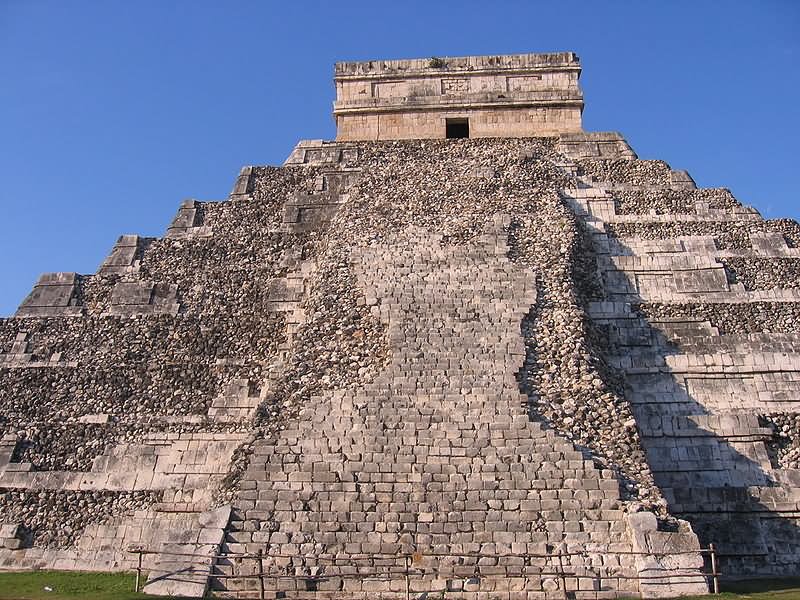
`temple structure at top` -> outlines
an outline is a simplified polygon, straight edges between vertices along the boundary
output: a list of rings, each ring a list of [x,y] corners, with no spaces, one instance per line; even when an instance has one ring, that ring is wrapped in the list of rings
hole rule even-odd
[[[582,132],[581,116],[584,104],[578,81],[581,69],[578,56],[571,52],[556,53],[352,62],[340,62],[335,65],[336,100],[334,106],[338,141],[474,137],[530,137]]]

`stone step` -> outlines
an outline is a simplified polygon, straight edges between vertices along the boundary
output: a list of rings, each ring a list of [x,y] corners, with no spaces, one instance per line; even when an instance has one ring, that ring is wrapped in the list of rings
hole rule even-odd
[[[182,541],[169,541],[162,544],[153,565],[149,570],[148,579],[142,591],[149,594],[194,597],[204,597],[207,589],[215,557],[220,552],[231,513],[231,506],[226,506],[197,515],[197,530],[183,532]]]
[[[278,446],[273,450],[261,451],[258,462],[251,462],[254,468],[273,470],[275,465],[306,463],[328,464],[330,467],[318,466],[318,470],[338,468],[344,463],[358,463],[359,468],[365,464],[412,464],[417,462],[434,465],[448,465],[459,466],[474,463],[500,464],[555,465],[559,468],[569,466],[574,469],[592,467],[585,457],[568,446],[547,448],[547,444],[532,444],[530,439],[521,440],[509,435],[505,440],[496,439],[496,446],[491,446],[488,437],[464,437],[461,442],[454,440],[452,445],[434,446],[430,440],[421,436],[417,439],[412,436],[407,439],[407,446],[398,446],[386,443],[385,438],[371,442],[361,439],[351,442],[331,438],[329,443],[314,440],[293,452],[290,446]],[[515,447],[515,441],[536,447],[535,454],[532,447],[524,448]]]
[[[478,598],[511,598],[515,600],[556,599],[563,600],[565,593],[560,587],[567,585],[567,598],[601,600],[619,597],[619,591],[600,591],[601,586],[608,589],[610,582],[615,582],[615,588],[634,593],[639,590],[636,581],[621,583],[609,568],[604,576],[601,570],[567,568],[567,578],[562,579],[556,567],[546,567],[544,575],[535,574],[531,568],[522,575],[506,575],[502,567],[483,566],[477,573],[473,567],[436,574],[423,574],[413,570],[409,581],[410,597],[416,600],[444,595],[448,598],[471,600]],[[404,599],[406,580],[402,571],[391,576],[377,575],[375,570],[372,575],[345,575],[341,577],[330,575],[298,577],[280,576],[264,577],[264,593],[262,597],[257,578],[219,579],[214,588],[222,591],[221,597],[225,597],[225,589],[234,592],[236,598],[283,598],[299,600],[349,599],[372,600],[376,598]],[[635,572],[631,569],[628,576],[635,578]]]
[[[735,257],[748,258],[783,258],[800,256],[800,249],[789,247],[784,236],[778,232],[751,232],[746,233],[752,246],[748,248],[720,248],[714,235],[687,235],[670,238],[647,239],[636,237],[612,238],[603,246],[603,254],[606,250],[610,256],[659,255],[666,256],[692,253],[717,258]]]
[[[781,487],[759,486],[737,487],[728,486],[716,487],[664,488],[665,496],[670,503],[670,508],[678,513],[713,513],[717,512],[736,513],[767,513],[771,512],[800,514],[800,487]]]
[[[718,413],[712,415],[706,414],[702,415],[676,416],[654,415],[648,418],[637,421],[637,425],[644,436],[651,437],[686,438],[697,437],[714,437],[732,439],[765,440],[772,437],[772,428],[760,426],[757,415],[751,414],[727,413]]]
[[[660,350],[648,349],[622,354],[609,354],[607,360],[608,364],[618,369],[631,373],[669,371],[675,373],[700,370],[709,373],[717,372],[722,373],[782,372],[800,371],[800,346],[791,342],[773,344],[768,342],[732,340],[717,344],[715,338],[704,338],[703,342],[680,347],[680,351],[664,349]]]
[[[707,335],[697,334],[689,334],[683,335],[676,339],[680,349],[686,353],[720,353],[739,354],[764,353],[768,352],[800,354],[800,333],[767,333],[733,334],[720,335],[711,332]]]

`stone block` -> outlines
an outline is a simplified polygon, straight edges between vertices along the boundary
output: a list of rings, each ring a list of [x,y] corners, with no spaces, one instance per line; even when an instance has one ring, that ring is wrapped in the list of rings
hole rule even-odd
[[[14,537],[12,538],[4,538],[2,541],[3,547],[9,550],[18,550],[22,548],[22,540],[18,538]]]
[[[200,237],[209,237],[212,233],[211,228],[202,225],[202,204],[195,200],[189,199],[182,202],[177,213],[167,231],[165,237],[176,239],[182,239]]]
[[[177,314],[180,307],[177,298],[177,285],[161,282],[136,281],[132,282],[119,282],[115,284],[112,290],[110,305],[106,314],[122,316],[132,316],[152,314]]]
[[[120,274],[134,272],[138,266],[138,255],[140,248],[140,238],[136,235],[124,235],[119,237],[108,257],[103,262],[98,270],[99,274]]]
[[[699,269],[687,271],[677,271],[673,273],[677,293],[690,293],[711,292],[726,291],[729,289],[727,280],[723,268],[716,268],[714,269]]]
[[[231,196],[241,196],[250,193],[252,186],[252,181],[253,167],[249,166],[245,166],[241,170],[232,190]]]
[[[78,282],[78,277],[75,273],[67,272],[58,272],[42,274],[31,292],[22,302],[15,315],[19,317],[42,316],[78,316],[81,311],[76,298]]]

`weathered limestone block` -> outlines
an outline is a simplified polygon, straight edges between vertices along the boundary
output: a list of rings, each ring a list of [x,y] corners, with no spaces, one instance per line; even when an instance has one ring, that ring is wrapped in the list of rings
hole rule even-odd
[[[1,462],[6,455],[10,459],[17,441],[15,435],[5,436],[0,446],[0,487],[23,489],[104,490],[119,491],[177,490],[195,490],[194,503],[209,502],[214,487],[226,472],[233,451],[247,437],[243,432],[227,433],[150,433],[139,442],[108,446],[103,453],[95,458],[90,472],[72,471],[31,471],[31,463]]]
[[[11,369],[47,368],[48,367],[77,367],[77,361],[63,361],[61,352],[55,352],[47,356],[37,356],[30,352],[29,334],[26,332],[19,332],[16,336],[9,353],[0,354],[0,366]]]
[[[282,230],[292,233],[298,233],[320,228],[327,224],[337,211],[343,199],[338,194],[321,192],[313,194],[294,194],[284,205],[282,224]]]
[[[112,292],[110,305],[106,314],[120,316],[130,316],[154,314],[169,314],[174,315],[178,313],[180,305],[177,299],[177,285],[159,282],[155,283],[144,281],[134,281],[130,282],[119,282],[115,284]]]
[[[7,356],[12,356],[21,357],[29,354],[28,349],[29,345],[27,341],[29,335],[25,332],[21,332],[17,334],[17,335],[10,351]],[[17,360],[25,360],[20,358]]]
[[[33,289],[23,301],[15,313],[16,317],[45,317],[78,316],[82,313],[82,309],[78,304],[77,295],[78,277],[75,273],[63,272],[42,274]]]
[[[213,234],[210,226],[202,226],[202,220],[201,205],[198,201],[189,199],[182,202],[176,215],[166,233],[165,237],[170,238],[178,238],[207,237]]]
[[[735,222],[739,224],[743,221],[755,224],[763,223],[763,219],[757,211],[751,207],[737,205],[725,208],[711,208],[706,200],[698,200],[694,203],[695,213],[659,213],[655,208],[646,213],[625,213],[618,210],[618,201],[615,197],[615,191],[667,190],[674,193],[675,186],[668,182],[643,187],[634,183],[620,183],[613,181],[595,180],[593,176],[577,177],[572,187],[563,191],[564,197],[577,214],[594,218],[587,221],[602,221],[606,227],[610,224],[616,227],[627,225],[634,227],[652,226],[673,227],[680,223],[686,227]],[[584,163],[609,163],[618,164],[625,161],[584,161]],[[645,161],[630,161],[631,165]],[[666,174],[671,179],[671,170]],[[602,173],[595,176],[602,177]]]
[[[198,202],[190,199],[183,202],[182,203],[177,214],[169,228],[172,229],[185,230],[199,225]]]
[[[713,268],[711,269],[698,269],[686,271],[676,271],[673,275],[675,282],[676,293],[692,293],[707,292],[728,291],[729,287],[723,268]]]
[[[0,438],[0,470],[5,469],[11,461],[15,449],[18,441],[17,434],[7,434]]]
[[[246,166],[242,168],[231,192],[231,197],[243,196],[249,194],[252,190],[252,182],[253,166]]]
[[[0,546],[8,550],[17,550],[21,548],[22,544],[22,537],[21,524],[17,523],[10,523],[6,524],[0,524]]]
[[[303,281],[298,278],[278,278],[271,280],[268,284],[268,288],[267,292],[270,303],[297,303],[303,298],[304,294]]]
[[[118,239],[110,254],[103,262],[98,270],[98,274],[117,274],[132,273],[137,271],[140,261],[137,256],[140,249],[141,238],[137,235],[122,235]]]
[[[626,519],[632,539],[634,552],[644,553],[637,556],[637,569],[639,577],[643,578],[640,582],[640,590],[643,597],[658,598],[707,593],[705,578],[697,573],[703,568],[703,561],[697,537],[687,521],[678,521],[678,531],[658,531],[656,517],[651,513],[641,512],[628,515]]]
[[[357,147],[341,143],[319,140],[301,140],[284,162],[284,166],[293,166],[297,165],[312,166],[352,166],[357,163],[359,155]]]
[[[91,414],[82,416],[78,419],[80,423],[102,424],[108,423],[112,421],[111,415],[102,413],[100,414]]]
[[[793,254],[787,244],[784,236],[780,233],[759,233],[751,232],[749,235],[752,247],[757,252],[766,256],[784,256]]]
[[[209,418],[218,422],[245,422],[252,417],[261,400],[259,395],[250,396],[250,379],[237,379],[228,384],[223,390],[221,394],[213,400],[208,413]]]
[[[682,253],[686,251],[686,247],[683,239],[679,238],[675,239],[661,239],[655,240],[643,239],[638,238],[628,238],[623,240],[616,238],[608,240],[609,253],[616,256],[630,256],[646,254],[667,254]],[[711,241],[713,246],[713,237]]]
[[[640,256],[624,255],[598,258],[598,267],[607,292],[612,299],[633,302],[649,301],[672,302],[680,302],[684,294],[725,293],[731,290],[723,265],[711,257],[700,258],[687,253],[675,254],[663,254],[659,253]]]
[[[0,365],[7,367],[11,365],[20,365],[32,362],[33,356],[29,351],[28,337],[28,333],[24,332],[20,332],[16,336],[12,347],[8,353],[4,354],[0,354]]]
[[[316,272],[316,263],[311,260],[302,260],[297,249],[291,249],[284,254],[280,264],[289,270],[285,277],[273,279],[268,282],[267,296],[268,300],[267,306],[270,311],[284,313],[286,322],[287,345],[291,345],[298,328],[306,321],[305,312],[302,306],[302,301],[306,298],[308,280]]]
[[[578,133],[560,134],[559,139],[558,150],[569,158],[577,160],[584,159],[637,159],[636,154],[623,137],[618,132],[582,132]]]
[[[196,523],[190,523],[189,528],[177,535],[175,533],[162,543],[153,565],[150,569],[147,582],[142,590],[149,594],[200,598],[205,596],[214,562],[214,558],[219,552],[231,514],[231,507],[227,505],[198,515]]]
[[[688,172],[684,170],[672,170],[670,174],[672,187],[676,189],[696,189],[696,183]]]

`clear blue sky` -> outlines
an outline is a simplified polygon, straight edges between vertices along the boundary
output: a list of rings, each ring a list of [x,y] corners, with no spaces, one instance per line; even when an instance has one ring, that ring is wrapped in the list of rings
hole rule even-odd
[[[242,164],[280,164],[298,139],[334,137],[332,69],[334,61],[572,50],[582,56],[585,103],[585,129],[622,131],[642,158],[660,158],[689,171],[702,186],[729,186],[741,201],[756,206],[766,217],[800,217],[796,195],[800,62],[800,3],[794,0],[629,2],[479,1],[200,1],[0,0],[0,315],[12,313],[42,271],[94,272],[119,234],[161,235],[183,198],[224,199]]]

